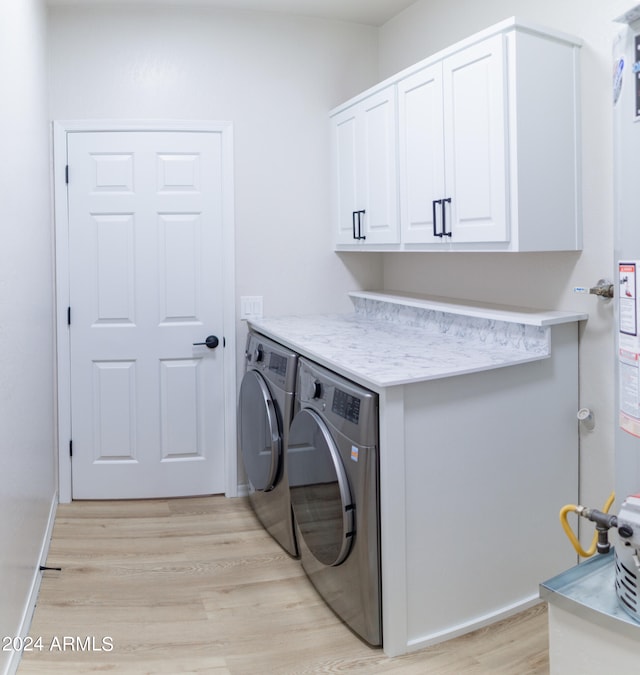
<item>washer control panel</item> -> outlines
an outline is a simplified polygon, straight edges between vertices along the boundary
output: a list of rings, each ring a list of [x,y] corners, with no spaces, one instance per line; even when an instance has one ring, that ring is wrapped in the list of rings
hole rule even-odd
[[[335,388],[333,393],[332,412],[357,425],[359,422],[360,407],[361,399],[346,392],[338,388]]]

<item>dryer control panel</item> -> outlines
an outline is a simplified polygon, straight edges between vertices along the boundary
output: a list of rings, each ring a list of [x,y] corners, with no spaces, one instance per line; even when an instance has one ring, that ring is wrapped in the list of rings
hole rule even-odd
[[[247,368],[252,368],[261,372],[268,381],[274,383],[280,388],[289,393],[294,393],[297,367],[297,354],[259,334],[250,332],[247,338],[245,356]]]

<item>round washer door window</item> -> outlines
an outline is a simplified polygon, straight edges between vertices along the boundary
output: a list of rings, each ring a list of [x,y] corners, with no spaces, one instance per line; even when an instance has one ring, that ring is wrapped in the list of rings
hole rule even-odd
[[[257,371],[248,370],[242,381],[239,398],[239,419],[238,424],[240,448],[247,475],[254,489],[260,491],[267,491],[273,488],[277,482],[279,470],[282,459],[282,441],[276,408],[265,381]]]
[[[295,417],[290,429],[287,453],[287,467],[292,507],[301,536],[316,559],[328,566],[340,565],[348,555],[354,534],[353,506],[347,476],[337,447],[326,425],[317,413],[309,409],[302,409]]]

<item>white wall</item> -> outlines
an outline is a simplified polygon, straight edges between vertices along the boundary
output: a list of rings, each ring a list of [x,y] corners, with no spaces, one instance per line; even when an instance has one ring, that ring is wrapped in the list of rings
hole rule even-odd
[[[633,4],[633,0],[610,0],[606,2],[578,0],[485,0],[420,0],[383,26],[380,32],[380,78],[385,77],[469,35],[506,18],[515,16],[576,35],[584,41],[581,58],[584,245],[583,253],[521,254],[387,254],[384,258],[384,284],[386,288],[553,309],[572,309],[589,312],[590,318],[581,331],[580,350],[580,403],[595,410],[596,428],[591,432],[581,432],[581,502],[600,508],[613,487],[613,445],[614,417],[613,404],[614,346],[613,303],[600,301],[594,296],[580,296],[573,293],[573,286],[593,285],[602,277],[613,278],[612,106],[612,38],[614,31],[612,20]]]
[[[234,125],[236,209],[236,261],[237,295],[263,295],[265,314],[332,311],[349,308],[346,289],[382,284],[381,260],[340,259],[331,252],[329,222],[329,109],[354,92],[374,84],[377,74],[377,30],[367,26],[266,13],[213,10],[200,7],[82,8],[78,6],[50,8],[51,118],[56,119],[89,118],[154,118],[231,120]]]
[[[38,573],[39,556],[55,491],[54,450],[52,271],[52,244],[49,187],[49,141],[46,108],[46,80],[44,47],[46,42],[45,15],[39,0],[0,3],[0,81],[2,88],[0,99],[0,146],[4,160],[0,164],[0,540],[0,580],[2,587],[0,606],[0,636],[18,636],[26,602]],[[11,655],[3,651],[0,655],[0,673],[5,671]]]

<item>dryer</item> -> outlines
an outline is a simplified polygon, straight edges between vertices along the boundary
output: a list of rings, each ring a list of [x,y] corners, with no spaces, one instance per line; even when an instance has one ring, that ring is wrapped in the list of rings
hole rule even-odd
[[[238,409],[238,440],[241,454],[249,482],[249,500],[258,518],[269,533],[291,556],[298,557],[287,479],[285,452],[293,413],[298,355],[258,333],[249,331],[245,353],[246,367],[240,389]]]
[[[372,645],[382,645],[379,500],[378,399],[376,394],[344,378],[301,357],[299,361],[296,396],[297,410],[291,426],[287,451],[287,468],[291,499],[297,530],[297,540],[303,567],[313,585],[331,608],[355,633]]]

